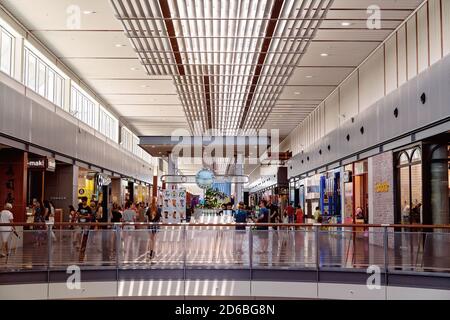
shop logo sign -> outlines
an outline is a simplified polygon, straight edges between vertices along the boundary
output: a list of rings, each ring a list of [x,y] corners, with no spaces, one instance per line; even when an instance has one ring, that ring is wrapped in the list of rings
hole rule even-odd
[[[45,160],[43,159],[39,159],[37,160],[29,160],[28,163],[28,168],[33,169],[44,169],[45,167]]]
[[[81,288],[81,270],[79,266],[75,265],[71,265],[67,267],[66,273],[70,275],[67,280],[66,283],[66,287],[70,290],[80,290]]]
[[[368,289],[371,290],[377,290],[381,289],[381,271],[380,267],[375,265],[372,265],[367,268],[366,273],[371,275],[367,278],[366,284]]]
[[[389,192],[389,187],[390,187],[388,182],[382,182],[380,183],[376,183],[375,186],[375,192],[378,193],[384,193]]]

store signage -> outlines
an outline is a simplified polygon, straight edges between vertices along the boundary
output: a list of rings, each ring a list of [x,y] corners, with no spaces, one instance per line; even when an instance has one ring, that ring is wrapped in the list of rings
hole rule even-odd
[[[28,168],[31,169],[46,169],[45,158],[41,158],[43,159],[29,159],[28,162]]]
[[[46,170],[49,171],[54,172],[56,168],[56,160],[53,158],[47,157]]]
[[[56,160],[53,158],[47,157],[45,158],[29,159],[28,162],[28,169],[35,170],[45,170],[49,171],[54,172],[56,168]]]
[[[375,192],[378,193],[384,193],[389,192],[389,183],[385,182],[380,182],[382,183],[376,183],[375,186]]]

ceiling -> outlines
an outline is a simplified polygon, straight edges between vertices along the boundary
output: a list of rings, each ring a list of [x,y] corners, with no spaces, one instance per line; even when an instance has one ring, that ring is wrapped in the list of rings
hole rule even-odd
[[[8,10],[101,97],[107,102],[114,111],[140,135],[170,135],[174,129],[186,129],[194,133],[211,127],[233,133],[241,129],[278,129],[282,140],[313,110],[402,22],[418,7],[423,0],[241,0],[222,2],[215,0],[95,0],[0,0],[0,4]],[[366,25],[367,9],[371,4],[381,7],[381,30],[369,30]],[[67,29],[74,7],[81,11],[80,29]],[[122,19],[128,17],[146,17],[146,20]],[[299,8],[303,8],[304,15],[298,17]],[[218,20],[198,19],[203,17],[213,17]],[[304,19],[308,12],[314,19]],[[162,19],[169,16],[179,19]],[[205,50],[216,54],[204,54]]]

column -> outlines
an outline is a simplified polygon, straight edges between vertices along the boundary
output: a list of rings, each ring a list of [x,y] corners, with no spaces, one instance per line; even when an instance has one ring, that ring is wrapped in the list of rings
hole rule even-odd
[[[111,180],[111,197],[112,203],[115,203],[122,206],[124,199],[122,199],[122,193],[121,178],[113,177]]]
[[[61,221],[68,221],[69,215],[68,205],[72,205],[77,206],[78,202],[78,167],[70,164],[58,164],[56,167],[55,172],[46,172],[44,198],[53,201],[56,209],[62,209],[63,216]]]
[[[435,224],[449,224],[450,220],[449,218],[448,187],[448,157],[447,144],[441,144],[432,146],[432,151],[430,167],[430,180],[432,223]],[[432,234],[432,244],[433,258],[447,257],[449,250],[448,245],[448,235],[443,233],[449,232],[444,229],[434,229],[435,234]],[[442,267],[438,259],[431,262],[434,267]]]
[[[0,204],[1,210],[3,210],[3,206],[7,201],[13,204],[12,214],[13,212],[15,222],[26,222],[26,197],[27,189],[28,157],[28,153],[20,150],[12,149],[0,149]]]
[[[436,148],[432,154],[431,168],[431,198],[432,220],[433,224],[449,224],[450,220],[449,212],[448,193],[448,156],[447,145],[441,145]]]
[[[243,175],[244,171],[244,157],[242,154],[238,154],[237,156],[235,168],[235,175],[238,176]],[[235,203],[237,204],[242,201],[243,201],[243,185],[242,183],[239,183],[235,184],[235,195],[236,193]]]

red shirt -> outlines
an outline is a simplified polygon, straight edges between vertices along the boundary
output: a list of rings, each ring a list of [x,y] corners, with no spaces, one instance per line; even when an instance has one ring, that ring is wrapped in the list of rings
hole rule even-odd
[[[296,212],[296,222],[299,223],[303,223],[303,218],[304,214],[302,209],[300,208],[298,208]]]
[[[293,216],[294,214],[294,208],[290,205],[286,207],[286,211],[288,215],[289,216]]]

